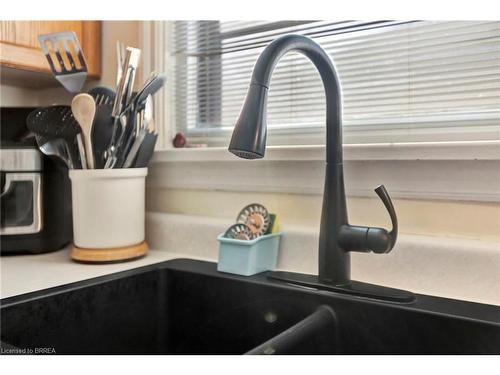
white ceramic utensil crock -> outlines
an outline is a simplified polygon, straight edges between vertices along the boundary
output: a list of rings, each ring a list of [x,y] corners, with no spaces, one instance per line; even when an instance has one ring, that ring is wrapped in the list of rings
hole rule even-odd
[[[89,249],[99,249],[125,247],[141,243],[145,238],[145,178],[147,174],[147,168],[130,168],[126,169],[92,169],[68,170],[72,185],[72,198],[74,242],[76,247]]]

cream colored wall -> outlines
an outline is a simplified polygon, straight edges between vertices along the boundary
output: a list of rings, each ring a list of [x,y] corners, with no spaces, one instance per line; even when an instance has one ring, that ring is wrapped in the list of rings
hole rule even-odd
[[[140,39],[140,21],[102,21],[102,72],[100,81],[91,81],[86,84],[87,87],[98,85],[104,85],[114,88],[116,85],[116,41],[119,40],[127,45],[138,47]],[[66,104],[70,102],[72,95],[68,93],[65,89],[59,86],[43,89],[32,89],[21,87],[2,85],[0,81],[0,105],[4,107],[35,106],[43,106],[55,104]],[[142,82],[140,69],[135,83]]]
[[[0,81],[0,105],[3,107],[36,106],[39,104],[40,94],[38,90],[33,90],[21,87],[2,85]]]
[[[319,228],[322,197],[317,195],[278,194],[272,193],[247,193],[219,191],[158,189],[147,189],[147,210],[154,211],[231,218],[235,217],[241,208],[250,203],[258,202],[264,204],[270,211],[278,214],[283,225],[296,225]],[[398,216],[401,233],[470,238],[487,240],[500,242],[500,203],[413,200],[399,199],[394,201]],[[352,224],[391,227],[388,215],[379,199],[349,197],[348,202],[349,219]]]
[[[117,66],[116,61],[116,43],[118,40],[129,46],[136,47],[140,47],[140,31],[141,21],[103,21],[102,28],[102,45],[103,45],[101,53],[102,59],[102,75],[100,83],[102,85],[114,88],[116,85],[116,70]],[[140,64],[135,83],[142,82],[141,71]]]

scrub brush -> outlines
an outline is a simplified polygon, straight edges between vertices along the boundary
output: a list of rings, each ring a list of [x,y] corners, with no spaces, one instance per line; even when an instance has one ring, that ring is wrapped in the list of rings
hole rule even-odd
[[[269,226],[266,231],[265,233],[266,235],[271,234],[278,233],[280,228],[280,222],[279,218],[276,214],[272,213],[269,214],[270,218],[270,221]]]

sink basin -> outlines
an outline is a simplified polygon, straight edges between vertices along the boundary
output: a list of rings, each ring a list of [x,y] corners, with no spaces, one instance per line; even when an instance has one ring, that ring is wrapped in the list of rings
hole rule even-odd
[[[268,279],[265,273],[249,277],[218,273],[214,263],[183,259],[178,259],[106,276],[1,300],[1,338],[3,347],[30,348],[47,348],[61,354],[243,354],[278,336],[286,331],[292,339],[278,351],[272,350],[268,353],[301,354],[500,354],[500,307],[421,295],[416,295],[416,301],[409,303],[393,303],[300,287]],[[308,334],[293,338],[295,330],[290,328],[312,315],[319,307],[331,312],[331,317],[317,323],[316,330],[310,329]]]

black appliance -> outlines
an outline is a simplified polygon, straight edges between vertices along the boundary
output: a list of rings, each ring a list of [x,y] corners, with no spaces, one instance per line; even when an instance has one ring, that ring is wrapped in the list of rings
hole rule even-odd
[[[0,209],[1,213],[0,228],[0,251],[2,255],[24,253],[40,253],[54,251],[62,248],[69,243],[72,239],[71,187],[67,169],[63,162],[45,156],[38,150],[35,140],[26,128],[26,116],[35,108],[0,108],[1,141],[0,150],[1,198]]]

